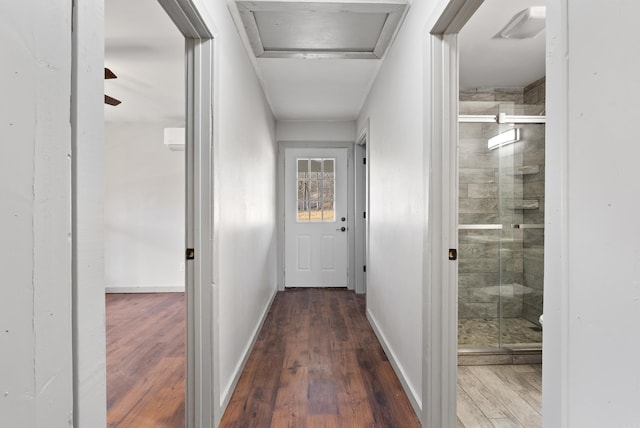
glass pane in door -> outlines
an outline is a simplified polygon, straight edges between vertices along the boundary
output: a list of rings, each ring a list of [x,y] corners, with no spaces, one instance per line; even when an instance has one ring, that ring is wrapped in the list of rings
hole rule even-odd
[[[544,150],[545,126],[541,123],[518,123],[500,125],[517,131],[517,141],[500,148],[500,177],[501,216],[503,227],[501,250],[500,321],[501,347],[511,349],[539,349],[542,341],[541,329],[538,321],[542,311],[544,223],[544,181],[545,163]],[[540,114],[541,106],[508,104],[500,106],[501,112],[511,115],[534,116]]]
[[[538,349],[541,345],[541,331],[538,319],[542,312],[542,297],[544,218],[544,123],[500,123],[496,120],[501,112],[509,116],[532,116],[540,106],[524,106],[513,103],[487,102],[461,102],[461,114],[485,115],[494,120],[459,123],[458,168],[459,173],[458,290],[459,348],[464,350],[519,349]]]
[[[488,136],[495,134],[498,128],[496,123],[459,123],[458,167],[459,172],[458,283],[458,340],[460,349],[475,350],[496,349],[499,345],[500,334],[499,311],[500,294],[497,287],[500,282],[500,259],[501,225],[499,217],[498,178],[499,161],[498,152],[488,150],[487,142]],[[471,114],[498,114],[494,103],[474,103]]]
[[[297,158],[297,222],[335,222],[335,158],[329,158],[321,159],[313,158]]]

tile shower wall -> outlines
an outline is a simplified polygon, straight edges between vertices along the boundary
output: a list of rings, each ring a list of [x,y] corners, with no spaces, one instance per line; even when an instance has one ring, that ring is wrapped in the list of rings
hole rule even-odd
[[[544,77],[536,81],[525,87],[523,91],[523,104],[532,105],[544,105],[546,100],[546,79]]]
[[[478,88],[480,89],[461,90],[459,97],[459,101],[464,102],[476,101],[481,102],[511,102],[515,104],[524,104],[524,93],[523,88]],[[460,114],[471,114],[469,113],[465,113],[461,111]]]
[[[542,298],[542,230],[526,230],[510,229],[513,223],[542,223],[544,200],[544,127],[540,125],[527,126],[523,131],[523,141],[495,150],[487,150],[487,139],[502,131],[499,124],[483,123],[461,123],[459,130],[459,219],[460,225],[481,224],[503,224],[504,230],[459,230],[459,318],[464,319],[496,317],[538,319]],[[522,105],[525,97],[533,98],[534,91],[540,102],[540,87],[544,88],[544,81],[538,81],[526,88],[492,89],[465,91],[460,94],[460,114],[496,114],[499,110],[511,114],[540,114],[544,106]],[[532,210],[513,209],[522,199],[539,201],[540,208]],[[539,173],[530,175],[518,174],[516,169],[530,164],[540,165]]]

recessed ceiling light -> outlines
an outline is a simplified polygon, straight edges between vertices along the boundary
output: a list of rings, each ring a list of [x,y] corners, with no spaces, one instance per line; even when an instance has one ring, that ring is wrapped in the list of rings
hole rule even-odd
[[[513,17],[510,21],[494,38],[520,39],[535,38],[545,29],[546,7],[544,6],[536,6],[525,9],[513,16]]]

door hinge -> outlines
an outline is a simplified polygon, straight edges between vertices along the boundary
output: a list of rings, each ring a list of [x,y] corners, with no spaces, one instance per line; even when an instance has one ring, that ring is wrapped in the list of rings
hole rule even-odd
[[[186,260],[193,260],[195,257],[195,250],[192,248],[187,248],[186,251]]]
[[[457,260],[457,249],[449,249],[448,252],[448,258],[453,261]]]
[[[366,265],[364,265],[363,268],[363,272],[366,272]]]
[[[366,165],[366,158],[363,158],[363,164]]]
[[[366,212],[367,211],[363,212],[363,218],[366,219],[367,217],[366,216]]]

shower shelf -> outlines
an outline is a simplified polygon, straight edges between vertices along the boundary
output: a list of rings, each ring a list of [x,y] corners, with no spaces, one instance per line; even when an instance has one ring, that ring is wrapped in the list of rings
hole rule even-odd
[[[537,174],[541,171],[539,165],[532,165],[528,166],[524,166],[512,168],[505,169],[505,175],[509,176],[530,175]]]
[[[539,209],[539,200],[504,200],[503,207],[507,209],[530,210]]]

